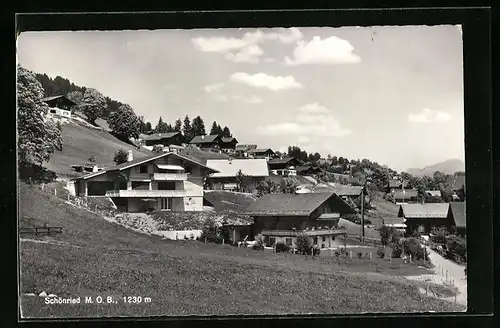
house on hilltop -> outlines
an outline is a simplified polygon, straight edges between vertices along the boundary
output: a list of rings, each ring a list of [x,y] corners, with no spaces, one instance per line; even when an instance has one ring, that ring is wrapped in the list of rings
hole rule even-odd
[[[170,132],[166,133],[157,133],[145,136],[143,139],[143,144],[147,146],[153,146],[157,145],[170,146],[172,145],[179,146],[184,142],[184,136],[179,132]]]
[[[268,166],[271,173],[276,175],[289,176],[293,176],[297,175],[296,168],[298,166],[301,164],[297,158],[293,157],[285,157],[281,158],[273,158],[268,161]]]
[[[233,137],[223,137],[225,138],[221,138],[221,141],[220,146],[222,150],[222,151],[231,153],[232,152],[234,151],[236,146],[238,143],[237,139]]]
[[[263,158],[267,160],[268,160],[274,157],[275,155],[274,151],[272,149],[268,148],[264,149],[256,149],[250,150],[246,153],[248,153],[248,157],[253,158]]]
[[[414,203],[418,202],[418,190],[414,189],[396,189],[391,192],[389,198],[396,204]]]
[[[303,175],[301,176],[310,175],[315,175],[323,171],[318,167],[314,165],[301,165],[303,166],[298,166],[296,169],[297,175]]]
[[[203,211],[203,183],[206,176],[217,171],[191,158],[174,153],[162,153],[142,158],[134,159],[131,151],[129,151],[128,161],[79,178],[73,179],[74,187],[73,193],[77,196],[100,196],[110,197],[120,211],[129,212],[144,212],[149,210],[168,211]]]
[[[345,214],[355,214],[355,210],[334,193],[306,193],[304,194],[267,194],[257,200],[246,208],[245,213],[253,218],[252,235],[262,234],[267,244],[272,245],[282,242],[292,247],[296,247],[297,235],[304,234],[309,237],[313,245],[323,248],[328,248],[337,246],[336,236],[345,235],[346,231],[338,227],[339,219]]]
[[[388,193],[392,193],[397,190],[399,190],[406,189],[408,186],[408,180],[402,180],[394,178],[393,179],[389,179],[386,192]]]
[[[266,159],[229,159],[208,159],[206,165],[218,171],[217,173],[212,173],[207,179],[207,184],[211,186],[211,189],[218,190],[237,191],[239,188],[237,178],[237,173],[241,170],[247,180],[246,185],[247,191],[254,192],[259,182],[263,182],[269,175]]]
[[[398,212],[398,217],[403,217],[407,228],[407,233],[411,235],[416,231],[422,234],[428,234],[435,228],[445,227],[450,232],[457,232],[458,234],[465,235],[466,221],[465,202],[460,203],[438,203],[416,204],[402,204]]]
[[[72,118],[72,110],[77,104],[62,94],[57,96],[47,97],[42,99],[42,102],[46,103],[49,107],[49,115],[54,115],[68,118]]]
[[[196,136],[188,143],[195,146],[201,149],[207,150],[212,149],[220,149],[222,144],[222,138],[218,135],[199,135],[201,136]]]

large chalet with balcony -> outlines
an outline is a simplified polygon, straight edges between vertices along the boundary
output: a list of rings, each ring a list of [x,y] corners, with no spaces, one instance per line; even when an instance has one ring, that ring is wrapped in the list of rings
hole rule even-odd
[[[74,186],[74,195],[81,196],[110,197],[120,211],[128,212],[165,211],[203,211],[203,187],[204,179],[210,174],[218,172],[195,160],[175,153],[167,152],[137,159],[133,159],[131,151],[127,162],[95,172],[73,180]]]

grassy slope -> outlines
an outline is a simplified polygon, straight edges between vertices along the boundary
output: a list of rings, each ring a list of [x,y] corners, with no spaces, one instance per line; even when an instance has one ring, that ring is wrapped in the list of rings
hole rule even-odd
[[[117,149],[122,148],[127,151],[132,149],[134,157],[143,157],[153,154],[145,149],[140,150],[130,145],[119,140],[105,131],[94,129],[72,121],[76,123],[63,124],[62,134],[63,136],[63,150],[60,152],[56,152],[49,162],[45,165],[48,169],[58,173],[58,175],[67,176],[77,176],[79,173],[72,171],[70,165],[79,164],[84,164],[93,153],[97,163],[107,165],[114,165],[113,156]]]
[[[23,317],[130,316],[163,315],[262,314],[301,313],[314,312],[325,313],[439,311],[461,309],[448,302],[427,298],[419,294],[414,284],[400,278],[365,272],[390,271],[386,261],[352,260],[347,264],[342,260],[325,257],[316,258],[261,252],[222,245],[203,244],[198,242],[175,242],[139,234],[107,221],[92,213],[66,205],[63,200],[44,194],[21,183],[20,188],[20,215],[33,217],[38,224],[63,225],[64,233],[49,238],[60,243],[37,243],[30,241],[20,241],[21,289],[22,293],[46,291],[62,297],[111,296],[119,300],[124,296],[151,297],[152,303],[126,305],[122,303],[106,305],[89,304],[71,305],[45,305],[43,298],[22,296]]]
[[[227,211],[241,212],[253,202],[257,199],[254,195],[239,193],[223,191],[210,191],[205,193],[204,197],[214,205],[214,210],[218,212]]]

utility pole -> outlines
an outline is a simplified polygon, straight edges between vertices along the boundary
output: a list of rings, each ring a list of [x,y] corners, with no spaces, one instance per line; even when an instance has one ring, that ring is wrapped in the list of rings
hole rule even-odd
[[[365,237],[365,233],[364,214],[364,209],[365,195],[365,191],[366,181],[362,188],[361,195],[361,231],[362,233],[361,238],[364,242]]]

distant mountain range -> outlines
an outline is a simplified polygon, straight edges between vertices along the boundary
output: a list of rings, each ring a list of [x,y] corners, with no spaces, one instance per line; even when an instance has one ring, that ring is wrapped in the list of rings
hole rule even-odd
[[[426,175],[430,176],[434,174],[434,172],[438,171],[445,174],[453,174],[458,171],[465,172],[465,164],[462,160],[456,159],[452,159],[442,162],[438,163],[422,168],[409,168],[406,172],[414,176],[422,176]]]

